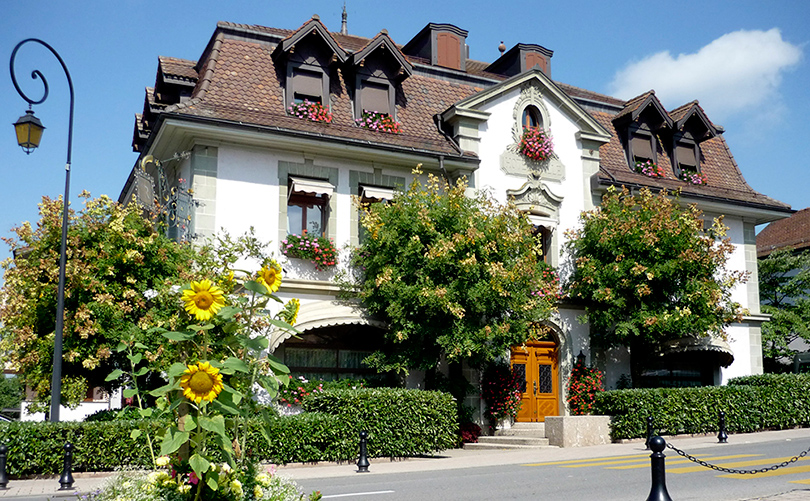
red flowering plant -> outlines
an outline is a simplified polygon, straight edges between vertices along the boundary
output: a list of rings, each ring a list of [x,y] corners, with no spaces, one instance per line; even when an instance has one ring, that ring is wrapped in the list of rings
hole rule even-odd
[[[694,185],[707,185],[707,179],[705,175],[701,173],[691,170],[681,170],[679,177],[681,180]]]
[[[320,122],[331,123],[332,119],[332,115],[328,108],[320,103],[306,100],[302,102],[293,104],[288,108],[288,112],[294,116],[312,121]]]
[[[651,160],[635,161],[635,168],[636,172],[643,174],[649,177],[656,178],[661,178],[665,177],[665,173],[663,168],[659,166]]]
[[[537,289],[532,291],[531,296],[539,298],[544,298],[555,304],[560,298],[561,293],[559,277],[556,271],[552,267],[548,267],[543,270],[541,280],[536,284]]]
[[[544,161],[551,157],[553,150],[553,143],[550,134],[546,131],[539,128],[531,127],[523,128],[523,133],[518,148],[520,153],[526,157],[534,161]]]
[[[288,257],[304,259],[310,260],[318,270],[322,271],[334,266],[337,264],[337,251],[332,240],[322,236],[315,236],[308,234],[306,230],[303,230],[302,235],[289,234],[285,240],[282,240],[280,248],[281,252]]]
[[[604,391],[602,380],[603,376],[602,372],[595,368],[589,367],[585,364],[584,356],[579,355],[569,378],[568,393],[567,401],[572,415],[583,415],[590,414],[597,393]]]
[[[506,363],[500,362],[492,362],[485,368],[482,378],[482,396],[487,406],[485,414],[489,421],[491,429],[501,420],[508,418],[515,419],[522,403],[521,399],[525,380]]]
[[[401,132],[401,124],[393,119],[393,117],[387,113],[383,113],[374,111],[363,110],[362,117],[357,119],[355,121],[358,126],[365,128],[382,132],[397,134]]]

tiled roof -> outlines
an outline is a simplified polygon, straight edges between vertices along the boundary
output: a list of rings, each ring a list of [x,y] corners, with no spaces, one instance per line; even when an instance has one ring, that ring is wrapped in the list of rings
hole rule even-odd
[[[607,184],[646,186],[659,189],[675,190],[680,189],[682,194],[703,197],[708,197],[735,202],[773,207],[778,210],[788,210],[789,206],[755,191],[745,181],[723,137],[717,136],[701,143],[701,171],[707,178],[707,185],[692,185],[676,178],[671,168],[671,159],[666,152],[659,148],[657,152],[657,165],[664,167],[665,178],[652,178],[632,170],[628,164],[624,150],[613,122],[614,115],[598,112],[591,113],[611,134],[611,141],[600,148],[601,168],[599,175],[599,180]]]
[[[285,106],[282,82],[285,72],[271,55],[274,45],[295,34],[295,30],[220,22],[216,34],[200,62],[164,57],[159,58],[163,73],[197,82],[190,100],[166,108],[166,113],[244,124],[250,124],[287,131],[313,134],[334,140],[357,141],[377,146],[420,150],[438,154],[458,155],[457,147],[436,128],[434,116],[489,86],[485,78],[494,83],[504,80],[505,76],[490,74],[484,70],[490,64],[467,59],[465,72],[441,69],[423,70],[431,61],[408,55],[404,58],[416,67],[412,75],[402,80],[396,95],[397,119],[401,124],[401,134],[390,134],[359,128],[353,122],[352,91],[344,80],[343,67],[330,67],[330,102],[333,120],[330,124],[309,121],[288,115]],[[745,182],[722,136],[716,136],[701,143],[701,172],[707,176],[708,185],[694,186],[676,179],[671,169],[665,169],[667,177],[660,179],[647,177],[630,169],[614,124],[615,119],[632,112],[655,93],[651,91],[626,101],[558,82],[560,89],[581,105],[612,135],[611,140],[600,148],[601,168],[597,177],[604,184],[623,184],[682,190],[684,194],[741,204],[747,204],[787,212],[788,206],[755,191]],[[337,33],[329,33],[340,47],[349,53],[356,53],[368,45],[372,39]],[[695,103],[689,103],[670,112],[667,117],[682,118]],[[666,152],[658,150],[658,163],[662,166],[672,165]],[[150,95],[148,104],[157,105]]]
[[[329,124],[309,121],[288,115],[284,105],[283,89],[275,63],[266,47],[252,42],[226,38],[222,43],[214,72],[204,98],[167,110],[186,115],[191,115],[236,122],[244,122],[302,132],[309,132],[329,137],[358,140],[453,155],[458,154],[456,149],[437,129],[432,116],[481,89],[415,75],[403,81],[401,93],[397,96],[397,119],[403,126],[400,134],[388,134],[356,127],[352,118],[352,103],[341,71],[332,71],[331,108],[334,120]]]
[[[799,250],[810,248],[810,208],[806,208],[798,211],[788,218],[772,222],[761,231],[757,236],[756,240],[758,257],[763,257],[778,249],[789,247]]]

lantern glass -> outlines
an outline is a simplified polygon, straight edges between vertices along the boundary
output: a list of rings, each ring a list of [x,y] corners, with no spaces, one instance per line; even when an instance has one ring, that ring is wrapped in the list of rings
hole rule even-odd
[[[21,116],[14,125],[17,137],[18,144],[28,153],[39,146],[43,132],[45,128],[34,114],[32,110],[27,110],[25,115]]]

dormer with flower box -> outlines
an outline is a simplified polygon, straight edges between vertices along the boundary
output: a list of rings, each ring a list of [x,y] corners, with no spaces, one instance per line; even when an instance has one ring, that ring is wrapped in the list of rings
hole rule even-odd
[[[329,33],[316,15],[313,18],[292,34],[278,44],[272,54],[277,66],[281,68],[285,76],[284,87],[285,108],[292,114],[311,120],[328,116],[330,104],[330,95],[331,81],[336,75],[336,67],[347,60],[348,56]],[[312,113],[300,113],[302,106],[319,108],[310,110]]]
[[[645,166],[658,164],[658,152],[663,150],[666,145],[661,144],[661,137],[668,137],[675,124],[652,90],[627,102],[625,108],[612,119],[623,145],[630,170],[639,171]]]
[[[401,82],[412,74],[413,68],[388,35],[387,31],[383,30],[364,47],[349,58],[348,64],[354,76],[354,116],[358,126],[385,132],[395,133],[399,132],[399,124],[397,120],[396,95]]]
[[[713,124],[699,105],[696,100],[673,110],[670,114],[674,122],[672,138],[672,168],[676,177],[692,184],[706,184],[706,179],[701,170],[701,151],[700,144],[723,133],[723,129]]]

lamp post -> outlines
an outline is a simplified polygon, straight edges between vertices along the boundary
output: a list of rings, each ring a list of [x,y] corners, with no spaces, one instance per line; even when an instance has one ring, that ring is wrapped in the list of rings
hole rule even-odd
[[[31,99],[22,91],[17,82],[14,67],[15,56],[20,47],[29,42],[37,43],[45,47],[57,58],[65,73],[70,91],[69,116],[67,150],[65,190],[63,200],[63,210],[57,303],[57,313],[56,317],[51,392],[50,421],[58,423],[61,398],[61,375],[62,371],[65,279],[66,255],[68,223],[68,206],[73,126],[74,104],[74,91],[71,76],[64,62],[58,53],[48,43],[36,38],[28,38],[18,43],[13,50],[10,59],[10,73],[13,84],[19,95],[29,104],[29,108],[23,116],[14,124],[19,144],[28,154],[38,147],[44,128],[39,120],[35,117],[31,107],[45,101],[48,96],[48,84],[43,74],[38,70],[32,71],[31,78],[35,79],[41,79],[44,89],[43,96],[37,100]]]

